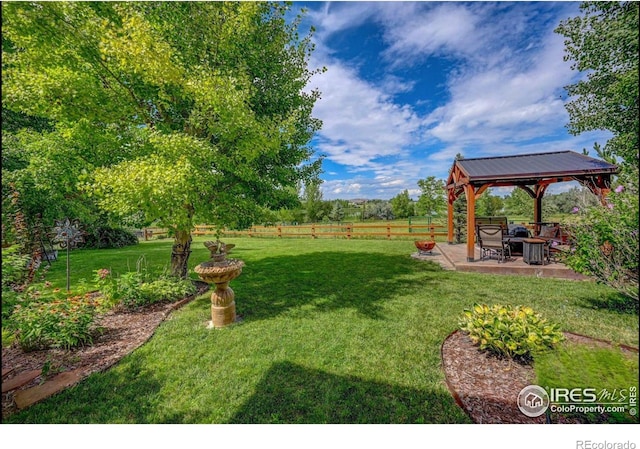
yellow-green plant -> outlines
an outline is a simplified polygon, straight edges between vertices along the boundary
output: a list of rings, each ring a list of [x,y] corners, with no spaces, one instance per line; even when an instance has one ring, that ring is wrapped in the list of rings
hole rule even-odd
[[[465,309],[463,318],[460,323],[461,330],[467,333],[473,342],[479,345],[481,350],[485,350],[514,359],[514,358],[529,359],[536,353],[555,347],[564,337],[557,325],[550,323],[538,314],[530,307],[520,306],[475,304],[472,309]]]

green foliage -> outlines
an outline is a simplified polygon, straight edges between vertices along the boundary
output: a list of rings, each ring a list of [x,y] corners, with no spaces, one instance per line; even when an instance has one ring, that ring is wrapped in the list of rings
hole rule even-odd
[[[5,323],[9,318],[18,304],[20,304],[20,294],[13,290],[2,290],[2,319]]]
[[[490,194],[490,188],[477,199],[475,203],[476,211],[476,216],[494,216],[501,215],[503,211],[503,201],[501,197],[494,195]]]
[[[523,189],[515,187],[509,195],[504,198],[504,208],[506,216],[528,216],[532,221],[533,217],[533,200]]]
[[[2,280],[3,302],[4,300],[4,292],[14,287],[21,285],[25,282],[28,273],[27,264],[31,261],[31,256],[18,253],[16,246],[5,249],[2,250]]]
[[[528,359],[534,356],[535,354],[556,346],[564,337],[557,326],[549,323],[529,307],[505,305],[495,305],[490,307],[483,304],[474,304],[473,309],[465,309],[463,319],[460,324],[462,330],[467,333],[473,342],[479,345],[480,350],[486,350],[502,356],[506,356],[512,359],[517,358]]]
[[[435,178],[434,176],[430,176],[424,179],[418,180],[418,185],[421,190],[420,196],[415,206],[417,215],[426,215],[430,216],[439,214],[446,210],[447,204],[445,185],[444,180]]]
[[[315,181],[315,180],[306,184],[304,190],[302,197],[302,201],[305,212],[305,221],[311,223],[321,221],[325,216],[326,211],[323,205],[323,196],[320,187],[320,181]]]
[[[546,206],[550,206],[551,214],[571,214],[575,206],[581,209],[599,205],[598,197],[595,195],[585,187],[574,187],[568,191],[553,195],[548,195],[543,198],[543,216],[546,216]]]
[[[455,243],[461,243],[466,242],[467,236],[467,202],[466,195],[462,194],[455,200],[453,204],[454,225]]]
[[[338,200],[334,202],[333,207],[331,213],[329,217],[332,221],[337,222],[341,222],[345,217],[345,212],[344,207],[341,201]]]
[[[568,231],[572,237],[572,250],[565,258],[565,263],[576,271],[594,277],[599,281],[612,287],[629,298],[638,299],[638,291],[639,225],[638,192],[636,179],[635,183],[620,185],[607,197],[607,204],[578,210],[577,222],[568,225]]]
[[[378,200],[374,200],[368,202],[363,205],[363,218],[368,219],[372,218],[380,220],[392,220],[395,218],[392,206],[390,202]]]
[[[68,349],[79,345],[90,344],[95,330],[93,326],[96,314],[96,306],[89,295],[79,295],[71,297],[49,301],[32,301],[23,306],[17,305],[11,317],[11,323],[17,332],[17,339],[21,347],[27,351],[40,349],[57,348]]]
[[[114,304],[121,303],[126,309],[133,309],[162,301],[174,301],[185,297],[195,292],[195,286],[191,281],[168,276],[154,277],[144,271],[128,272],[114,278],[109,271],[105,269],[95,270],[94,281],[109,303]]]
[[[99,249],[104,248],[119,248],[127,246],[136,245],[139,243],[137,236],[131,232],[127,230],[119,228],[113,228],[105,226],[100,226],[95,228],[85,235],[85,241],[83,247]]]
[[[409,195],[408,190],[405,190],[390,200],[394,218],[398,219],[411,217],[411,216],[415,215],[414,205]]]
[[[120,218],[142,215],[145,221],[175,230],[176,245],[172,254],[172,273],[181,276],[187,272],[189,232],[195,222],[244,227],[261,218],[264,208],[276,209],[298,203],[297,194],[291,187],[317,177],[322,160],[309,162],[312,151],[307,144],[322,124],[312,116],[312,108],[320,93],[304,89],[314,72],[306,67],[313,48],[310,37],[298,35],[301,17],[289,19],[290,5],[264,2],[118,2],[111,4],[76,2],[2,3],[3,39],[3,108],[56,123],[54,133],[31,131],[26,143],[15,137],[15,164],[24,170],[14,174],[22,183],[21,191],[33,191],[33,198],[60,199],[51,203],[51,215],[76,217],[87,223],[95,205]],[[37,147],[36,157],[20,158],[21,147]],[[74,207],[82,209],[61,215],[57,207]],[[28,176],[39,168],[35,161],[42,161],[43,176]]]
[[[104,220],[104,215],[98,210],[96,202],[82,193],[78,184],[79,179],[96,165],[102,163],[108,158],[118,159],[118,149],[108,150],[125,140],[124,135],[119,142],[112,136],[108,138],[102,133],[91,134],[87,129],[88,124],[84,120],[71,125],[59,125],[56,130],[37,132],[30,130],[21,130],[15,133],[3,133],[3,158],[2,177],[3,195],[13,190],[19,193],[19,204],[14,205],[7,203],[3,204],[3,222],[11,227],[9,216],[18,210],[25,215],[29,224],[38,221],[47,226],[53,226],[54,220],[66,217],[76,218],[85,224],[92,224]]]
[[[2,346],[3,348],[11,346],[15,341],[16,336],[14,331],[3,326],[2,327]]]
[[[575,134],[596,130],[610,130],[614,135],[598,153],[620,157],[624,162],[623,169],[634,167],[638,167],[639,92],[638,79],[639,10],[640,4],[634,1],[614,2],[594,2],[582,2],[580,9],[584,15],[564,20],[555,31],[565,37],[565,60],[573,61],[572,68],[585,74],[578,82],[566,87],[567,92],[572,99],[566,106],[570,116],[569,131]]]

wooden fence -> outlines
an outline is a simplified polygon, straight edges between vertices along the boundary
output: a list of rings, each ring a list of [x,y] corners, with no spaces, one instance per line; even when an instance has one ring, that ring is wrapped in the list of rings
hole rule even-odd
[[[382,238],[391,239],[396,237],[434,240],[438,237],[447,237],[447,227],[443,225],[431,224],[407,224],[381,223],[377,224],[359,223],[340,223],[338,224],[313,224],[293,225],[255,226],[245,230],[222,230],[222,236],[229,237],[283,238],[343,238],[347,239],[356,238]],[[141,233],[145,240],[167,237],[168,233],[167,229],[159,228],[144,228]],[[196,225],[191,234],[196,236],[205,235],[215,235],[217,229],[212,225]]]

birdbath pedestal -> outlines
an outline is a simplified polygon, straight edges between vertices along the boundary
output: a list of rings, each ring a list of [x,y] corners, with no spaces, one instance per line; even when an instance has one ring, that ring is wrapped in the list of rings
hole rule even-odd
[[[211,313],[212,319],[209,323],[209,328],[217,328],[224,327],[236,321],[235,295],[233,291],[229,286],[230,281],[236,278],[241,274],[244,262],[237,259],[226,259],[227,252],[225,243],[219,242],[205,242],[205,244],[211,251],[212,258],[208,261],[199,264],[194,269],[202,281],[211,284],[215,284],[216,288],[211,295]]]

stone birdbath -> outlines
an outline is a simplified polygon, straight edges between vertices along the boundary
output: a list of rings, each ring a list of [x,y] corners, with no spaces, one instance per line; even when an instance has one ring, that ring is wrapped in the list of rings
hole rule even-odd
[[[230,281],[241,275],[244,262],[237,259],[227,259],[227,253],[236,245],[230,244],[226,244],[217,240],[216,242],[208,241],[203,244],[211,251],[211,259],[196,266],[194,270],[198,275],[202,281],[211,284],[215,284],[216,288],[211,295],[211,313],[212,319],[209,323],[209,328],[220,328],[236,322],[236,314],[234,297],[235,297],[233,290],[229,286]]]

